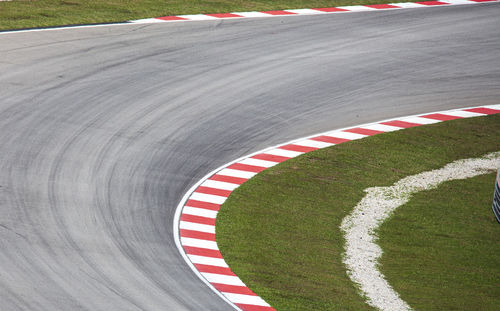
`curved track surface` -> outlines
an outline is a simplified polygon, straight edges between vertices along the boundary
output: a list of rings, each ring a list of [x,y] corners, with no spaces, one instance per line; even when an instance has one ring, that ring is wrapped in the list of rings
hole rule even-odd
[[[274,144],[322,131],[403,115],[477,105],[497,104],[500,97],[500,4],[479,5],[321,16],[122,26],[37,32],[0,34],[0,299],[3,310],[231,310],[228,306],[193,274],[177,252],[172,234],[174,210],[184,193],[196,180],[215,168],[238,157]]]

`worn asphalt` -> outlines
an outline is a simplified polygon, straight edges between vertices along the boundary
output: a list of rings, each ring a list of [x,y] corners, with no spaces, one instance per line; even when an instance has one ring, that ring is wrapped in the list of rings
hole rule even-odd
[[[342,14],[119,26],[12,33],[0,33],[0,298],[2,310],[232,310],[196,277],[180,256],[173,240],[172,225],[175,208],[186,190],[209,171],[238,157],[274,144],[323,131],[405,115],[479,105],[500,104],[500,3],[446,7]]]

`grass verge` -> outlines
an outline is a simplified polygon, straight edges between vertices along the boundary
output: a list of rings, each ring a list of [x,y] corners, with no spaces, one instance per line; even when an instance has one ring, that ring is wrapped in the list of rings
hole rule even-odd
[[[436,189],[419,193],[408,203],[400,207],[393,217],[382,225],[379,232],[381,247],[385,250],[380,262],[383,272],[396,291],[400,293],[401,297],[417,310],[497,310],[500,303],[500,226],[491,221],[492,192],[496,174],[492,173],[465,180],[458,180],[445,183]]]
[[[9,2],[0,1],[0,30],[4,30],[79,24],[85,24],[119,22],[136,19],[185,14],[216,13],[289,9],[332,7],[345,5],[368,4],[374,4],[394,2],[389,0],[266,0],[235,1],[223,0],[111,0],[14,0]]]
[[[490,152],[500,150],[500,115],[451,121],[389,133],[382,134],[316,151],[285,162],[263,172],[236,189],[222,207],[217,219],[217,241],[224,257],[233,270],[246,284],[278,310],[371,310],[347,276],[341,260],[344,242],[339,228],[341,221],[364,195],[363,189],[373,186],[389,186],[403,177],[438,168],[457,159],[477,157]],[[496,224],[489,205],[483,221]],[[489,192],[487,200],[492,200],[494,177],[485,191]],[[404,273],[395,272],[390,278],[405,278]],[[500,274],[497,269],[493,278],[500,279]],[[494,235],[498,236],[500,228],[497,224]],[[424,280],[416,286],[429,286]],[[444,288],[438,296],[447,295]],[[453,309],[461,309],[463,305],[455,305]],[[482,228],[483,223],[477,223],[478,228]],[[399,253],[399,258],[407,255]]]

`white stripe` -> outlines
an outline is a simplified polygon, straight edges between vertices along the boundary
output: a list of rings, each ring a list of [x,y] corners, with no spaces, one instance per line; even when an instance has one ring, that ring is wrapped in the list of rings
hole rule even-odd
[[[424,0],[422,4],[428,6],[436,6],[432,4],[430,5],[426,5],[425,2],[427,1]],[[436,0],[436,1],[444,3],[444,5],[447,5],[447,2],[438,0]]]
[[[262,12],[253,11],[251,12],[236,12],[232,14],[235,14],[246,17],[268,17],[272,16],[271,14],[267,14]]]
[[[220,189],[232,191],[238,187],[239,187],[239,184],[235,184],[227,182],[218,181],[209,179],[202,183],[200,186],[208,187],[218,189]]]
[[[442,114],[453,116],[461,117],[465,118],[472,117],[480,116],[484,116],[484,114],[480,113],[471,112],[467,111],[449,111]]]
[[[309,147],[322,148],[328,147],[333,145],[335,144],[325,142],[317,141],[309,139],[298,141],[291,144],[297,145]]]
[[[221,204],[225,202],[226,198],[226,197],[209,194],[195,192],[191,195],[190,199],[199,201],[212,203],[217,204]]]
[[[325,134],[327,136],[352,140],[354,140],[366,137],[367,135],[366,135],[355,133],[340,131],[333,131]]]
[[[217,243],[214,241],[203,240],[192,238],[185,237],[181,237],[181,244],[184,246],[188,246],[202,248],[214,250],[218,250]]]
[[[202,272],[201,273],[210,283],[214,283],[230,285],[239,286],[246,286],[237,276],[233,276],[227,275],[208,273]]]
[[[419,124],[430,124],[442,122],[443,121],[428,118],[418,117],[407,117],[399,119],[401,121]]]
[[[480,108],[487,108],[491,109],[500,110],[500,104],[496,105],[490,105],[482,107]]]
[[[208,174],[198,183],[191,187],[189,191],[185,194],[176,209],[174,224],[174,230],[175,244],[186,262],[191,262],[197,264],[203,264],[224,267],[228,267],[224,260],[220,258],[214,258],[210,257],[186,254],[180,243],[179,228],[184,229],[188,229],[202,232],[215,233],[215,226],[211,226],[193,223],[184,221],[180,221],[182,210],[188,200],[191,193],[205,180],[216,174],[224,176],[230,176],[244,178],[249,178],[257,173],[245,172],[237,170],[227,169],[221,166]],[[379,124],[370,124],[366,125],[353,126],[357,127],[384,131],[397,130],[400,128]],[[312,140],[303,138],[296,141],[291,141],[282,145],[291,144],[304,145],[306,141],[310,141]],[[194,266],[190,264],[190,266],[194,272],[204,283],[208,282]],[[218,291],[211,287],[223,300],[237,308],[228,298]],[[500,109],[500,105],[493,105],[489,106],[484,106],[484,108],[496,109]],[[276,146],[268,151],[263,150],[259,153],[268,152],[272,152],[280,147]],[[246,174],[250,173],[251,176],[241,176],[242,173]],[[234,162],[225,165],[226,167]],[[379,122],[389,122],[387,120]],[[318,136],[323,134],[317,134]]]
[[[215,233],[215,226],[211,225],[201,224],[185,221],[180,221],[179,226],[180,229],[185,229],[190,230],[203,232],[216,234]]]
[[[216,218],[218,212],[216,211],[200,208],[192,207],[185,205],[182,211],[183,214],[186,214],[198,216],[210,218]]]
[[[441,2],[444,2],[456,5],[459,4],[457,5],[464,4],[470,4],[475,3],[477,2],[466,0],[448,0],[444,1]]]
[[[231,302],[236,303],[252,305],[255,305],[269,307],[271,306],[263,300],[263,299],[258,296],[250,295],[239,294],[223,292],[223,293]]]
[[[272,149],[265,152],[265,154],[287,157],[292,158],[300,155],[304,153],[302,152],[294,151],[276,148],[277,149]]]
[[[277,162],[274,162],[263,160],[251,158],[247,158],[243,160],[238,162],[238,163],[242,164],[268,168],[273,166],[277,164]]]
[[[405,2],[401,3],[390,3],[390,5],[394,5],[399,7],[402,8],[418,8],[427,7],[426,5],[418,4],[419,3],[408,2]]]
[[[377,10],[377,9],[369,7],[358,5],[356,6],[340,6],[336,8],[338,8],[348,10],[353,12],[368,11]]]
[[[312,9],[292,9],[288,10],[284,10],[287,12],[291,12],[291,13],[307,15],[314,14],[324,14],[325,12]]]
[[[219,19],[219,18],[207,15],[201,14],[197,14],[193,15],[178,15],[178,17],[185,18],[191,20],[210,20]]]
[[[242,170],[229,169],[225,168],[216,173],[218,174],[217,175],[231,176],[232,177],[244,178],[248,179],[256,175],[258,173],[253,172],[241,171]]]
[[[396,131],[402,129],[399,127],[392,126],[381,124],[373,124],[371,125],[363,126],[360,128],[366,129],[379,131],[386,132]]]
[[[215,266],[227,268],[229,267],[225,261],[224,260],[224,259],[209,257],[204,256],[194,255],[187,254],[187,255],[191,262],[197,264],[201,264]]]

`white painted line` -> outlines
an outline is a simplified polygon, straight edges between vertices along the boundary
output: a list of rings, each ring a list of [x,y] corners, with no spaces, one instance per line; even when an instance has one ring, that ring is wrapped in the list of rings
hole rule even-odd
[[[192,238],[185,237],[181,237],[181,242],[183,246],[188,246],[201,248],[214,250],[218,250],[217,243],[214,241],[203,240]]]
[[[482,108],[486,108],[500,110],[500,104],[496,105],[490,105],[482,107]],[[468,109],[467,107],[466,109]]]
[[[445,1],[440,1],[442,2],[449,3],[454,5],[469,4],[473,4],[477,2],[466,0],[447,0]]]
[[[80,29],[89,28],[110,27],[115,26],[134,25],[134,23],[130,22],[126,22],[122,23],[102,24],[92,25],[70,26],[59,27],[49,28],[38,28],[32,29],[18,30],[4,31],[0,31],[0,35],[17,34],[19,33],[34,32],[52,31],[67,30]]]
[[[180,221],[179,224],[179,228],[181,229],[185,229],[194,231],[198,231],[207,233],[211,233],[215,234],[215,226],[211,225],[200,224],[191,222],[184,221]]]
[[[326,12],[316,10],[312,9],[290,9],[284,11],[289,12],[301,15],[306,15],[321,14],[325,14]]]
[[[198,21],[205,20],[215,20],[219,18],[211,16],[208,15],[200,14],[197,14],[193,15],[178,15],[177,17],[185,18],[189,20],[194,20]]]
[[[259,17],[269,17],[273,16],[273,15],[260,12],[254,11],[250,12],[236,12],[231,14],[236,14],[245,17],[252,17],[250,18]]]
[[[215,219],[217,215],[218,211],[215,211],[201,208],[191,207],[186,205],[183,209],[182,213],[185,214],[199,216],[204,217],[211,218]]]
[[[403,2],[401,3],[390,3],[390,5],[394,5],[403,8],[417,8],[430,7],[428,6],[416,3],[410,2]]]
[[[355,5],[357,6],[340,6],[336,8],[338,8],[347,10],[353,12],[370,11],[377,10],[377,9],[360,5]]]
[[[465,111],[452,111],[444,113],[447,115],[461,117],[465,118],[472,117],[480,116],[484,116],[485,114],[478,113]]]
[[[268,168],[273,166],[277,164],[277,162],[268,161],[264,160],[249,158],[247,158],[237,163],[255,166],[264,167]]]
[[[195,264],[200,264],[228,268],[230,267],[227,264],[224,260],[224,259],[210,257],[195,255],[191,255],[189,254],[187,255],[190,261]]]
[[[327,136],[352,140],[360,139],[369,136],[367,135],[366,135],[355,133],[340,131],[333,131],[325,134]]]
[[[176,209],[173,224],[173,233],[175,243],[181,255],[196,275],[210,288],[225,301],[229,304],[236,310],[242,310],[214,287],[204,275],[211,275],[206,273],[200,273],[193,264],[201,264],[224,267],[228,267],[223,259],[210,257],[186,254],[182,246],[180,238],[179,229],[186,229],[215,234],[215,226],[204,225],[180,220],[183,209],[192,194],[201,184],[214,175],[218,175],[236,177],[249,179],[258,173],[254,173],[226,168],[233,164],[258,154],[265,153],[286,156],[292,154],[284,155],[281,150],[287,152],[294,152],[279,148],[282,146],[291,144],[321,148],[334,145],[335,144],[314,141],[310,138],[318,137],[326,133],[320,133],[310,136],[301,138],[261,150],[235,160],[224,165],[212,171],[191,187],[183,197]],[[391,126],[380,124],[392,121],[418,121],[419,124],[441,122],[424,118],[417,116],[408,116],[410,117],[388,119],[369,124],[363,124],[336,130],[343,131],[355,128],[363,128],[386,132],[402,129],[399,127]],[[462,110],[468,109],[487,108],[500,110],[500,105],[491,105],[487,106],[479,106],[463,108]],[[426,114],[438,113],[447,114],[449,111],[440,111],[430,112]],[[294,153],[295,156],[302,153]],[[456,108],[453,112],[458,111]]]
[[[276,148],[277,149],[272,149],[265,152],[265,154],[268,154],[273,155],[286,157],[293,158],[302,154],[304,153],[302,152],[300,152],[282,149]]]
[[[231,183],[218,181],[212,180],[207,180],[200,185],[200,186],[226,190],[232,191],[238,187],[239,187],[239,184],[235,184]]]
[[[224,295],[230,300],[235,303],[242,304],[255,305],[269,307],[270,305],[263,300],[263,299],[258,296],[239,294],[223,292]]]
[[[302,140],[294,142],[291,144],[297,145],[309,147],[322,148],[323,148],[335,145],[335,144],[325,142],[317,141],[309,139],[304,139],[306,140]]]
[[[443,121],[427,118],[425,118],[416,116],[414,117],[407,117],[399,119],[401,121],[419,124],[432,124],[441,122]]]
[[[385,132],[389,132],[396,131],[401,129],[403,128],[398,127],[381,124],[374,124],[370,125],[363,126],[360,128],[366,129],[380,131]]]
[[[211,283],[215,283],[228,285],[239,286],[246,286],[237,276],[233,276],[227,275],[208,273],[202,272],[200,273]]]
[[[195,192],[191,195],[190,199],[199,201],[212,203],[216,204],[220,204],[224,203],[227,198],[225,197],[214,195],[196,192]]]
[[[238,170],[230,169],[225,168],[217,172],[218,175],[230,176],[233,177],[244,178],[248,179],[256,175],[258,173]]]

